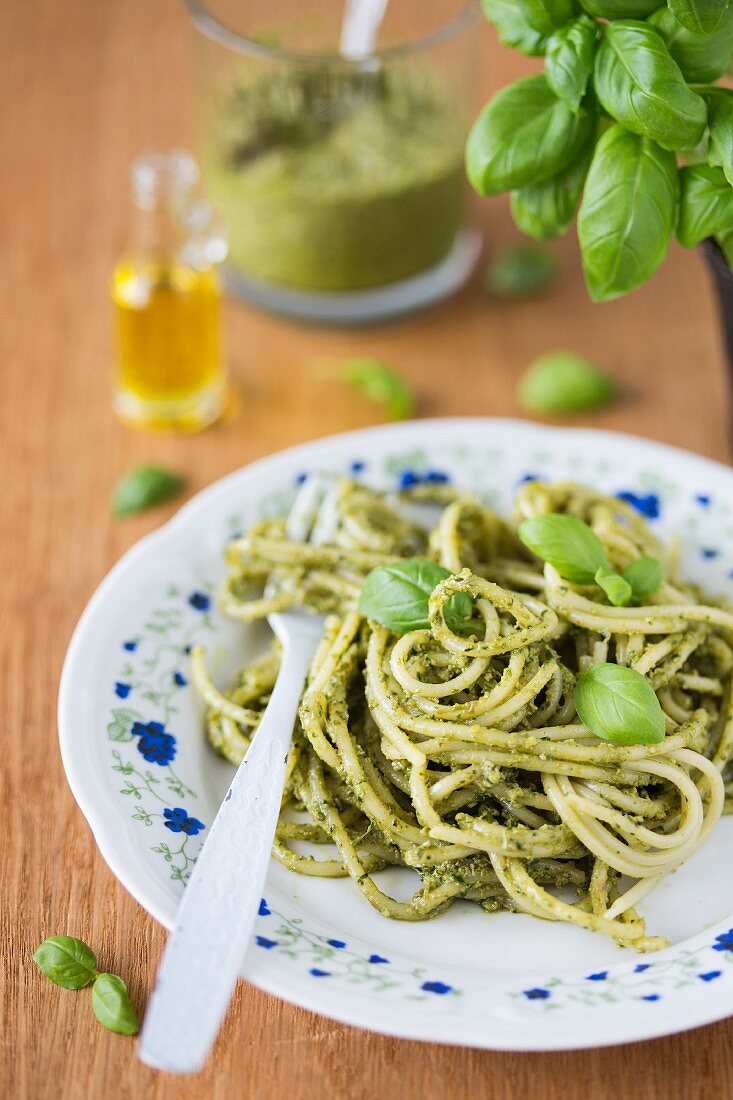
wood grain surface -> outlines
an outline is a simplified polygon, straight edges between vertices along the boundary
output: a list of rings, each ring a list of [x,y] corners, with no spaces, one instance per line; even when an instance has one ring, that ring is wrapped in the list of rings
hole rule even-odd
[[[156,437],[133,433],[116,424],[109,407],[110,339],[108,280],[128,225],[126,171],[131,158],[149,146],[190,145],[192,126],[190,36],[182,6],[174,0],[29,0],[2,5],[0,230],[1,475],[0,515],[2,766],[0,862],[3,1008],[0,1095],[22,1100],[247,1098],[424,1100],[461,1097],[670,1098],[733,1096],[733,1022],[635,1046],[568,1054],[500,1054],[424,1045],[367,1034],[291,1007],[242,983],[207,1070],[192,1079],[164,1078],[136,1062],[134,1041],[105,1032],[93,1021],[88,996],[61,991],[40,976],[29,957],[45,935],[71,932],[90,942],[104,966],[124,975],[138,1010],[144,1007],[163,944],[163,932],[119,886],[103,862],[65,783],[57,745],[55,711],[58,676],[74,623],[95,587],[123,550],[170,515],[179,502],[117,525],[109,520],[109,493],[117,476],[133,463],[152,458],[185,472],[191,493],[252,459],[293,443],[377,421],[376,409],[335,385],[313,384],[312,359],[322,355],[367,354],[393,361],[418,389],[421,415],[520,415],[514,394],[518,374],[537,353],[560,347],[576,348],[611,367],[624,388],[619,405],[581,422],[661,439],[724,460],[728,460],[728,394],[712,296],[699,255],[676,250],[652,284],[625,300],[601,307],[590,305],[583,288],[573,241],[560,246],[566,269],[559,286],[533,304],[498,304],[485,296],[478,279],[457,298],[428,315],[376,331],[329,332],[293,326],[238,305],[227,309],[228,344],[239,397],[236,415],[197,437]],[[532,68],[500,47],[487,28],[483,31],[486,90]],[[503,204],[479,204],[489,249],[515,238]]]

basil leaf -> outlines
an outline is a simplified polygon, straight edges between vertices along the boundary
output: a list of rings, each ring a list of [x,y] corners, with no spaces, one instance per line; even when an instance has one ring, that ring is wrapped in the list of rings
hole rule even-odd
[[[678,175],[675,157],[654,142],[631,133],[622,126],[614,125],[600,138],[591,164],[578,217],[578,231],[586,281],[591,297],[596,301],[610,300],[628,292],[648,279],[664,259],[675,222],[678,191]]]
[[[359,609],[363,615],[399,634],[429,627],[429,599],[436,586],[451,575],[443,566],[423,558],[416,557],[377,567],[370,572],[365,579],[359,601]],[[466,627],[471,619],[472,601],[468,593],[456,593],[445,605],[444,618],[450,629],[456,632]]]
[[[113,495],[112,512],[115,518],[125,518],[166,500],[180,492],[184,484],[183,480],[179,475],[164,468],[151,464],[137,467],[127,472],[116,484]]]
[[[466,167],[470,182],[479,193],[489,195],[537,183],[549,178],[571,165],[589,140],[593,129],[593,120],[585,110],[576,115],[550,90],[544,76],[538,75],[525,78],[503,89],[492,98],[476,120],[469,136],[466,149]]]
[[[597,570],[608,565],[606,554],[601,542],[589,526],[576,517],[553,513],[524,520],[518,528],[519,539],[536,555],[553,566],[563,578],[577,584],[594,584]]]
[[[471,622],[473,610],[473,601],[468,592],[459,592],[453,594],[444,605],[443,614],[444,621],[450,630],[458,634],[466,632]]]
[[[486,18],[496,27],[500,41],[505,46],[516,49],[525,54],[532,56],[540,55],[544,52],[546,36],[532,27],[514,0],[481,0],[481,5]]]
[[[733,186],[733,91],[721,88],[705,95],[709,110],[709,136],[710,140],[708,157],[709,163],[722,168],[729,183]]]
[[[416,401],[413,391],[404,379],[390,366],[375,359],[355,358],[343,362],[335,370],[326,372],[329,377],[336,376],[342,381],[353,387],[367,398],[383,406],[390,420],[401,420],[408,419],[415,413]]]
[[[624,571],[623,577],[631,586],[634,600],[638,602],[644,600],[659,588],[663,579],[663,572],[661,562],[655,558],[644,556],[631,563]]]
[[[129,999],[125,984],[117,975],[102,972],[96,979],[92,988],[92,1006],[95,1016],[104,1027],[113,1032],[126,1035],[132,1035],[138,1033],[139,1025],[135,1011]]]
[[[641,674],[632,669],[612,664],[597,664],[582,672],[578,678],[574,693],[574,703],[579,717],[589,730],[601,738],[621,744],[653,744],[661,742],[665,735],[665,718],[658,700],[650,684]]]
[[[733,58],[733,6],[728,7],[717,30],[712,35],[700,35],[688,30],[679,23],[668,7],[662,7],[648,20],[664,38],[671,55],[677,63],[687,81],[691,83],[702,83],[716,80],[726,72]]]
[[[548,249],[529,244],[510,248],[499,254],[488,266],[485,276],[485,285],[487,290],[496,296],[508,298],[529,295],[544,289],[554,280],[557,270],[557,261]]]
[[[34,952],[33,959],[45,976],[56,985],[72,990],[83,988],[96,978],[97,973],[95,956],[89,947],[80,940],[71,936],[53,936],[46,939]]]
[[[582,357],[570,352],[555,352],[542,356],[529,368],[520,381],[518,395],[521,405],[529,411],[541,414],[565,414],[600,407],[613,401],[616,395],[616,386],[612,379]]]
[[[515,7],[520,11],[529,25],[542,34],[547,34],[571,20],[575,13],[575,7],[574,0],[514,0]]]
[[[604,567],[600,567],[595,574],[595,582],[604,592],[613,606],[626,606],[632,598],[632,588],[630,583],[623,577],[611,569]]]
[[[694,147],[701,141],[707,120],[705,101],[688,87],[678,66],[671,56],[660,34],[645,22],[621,21],[607,25],[596,55],[595,68],[595,88],[598,99],[611,116],[631,131],[654,140],[667,149],[674,150]]]
[[[723,233],[719,233],[716,238],[719,245],[723,251],[729,266],[733,269],[733,230],[730,230]]]
[[[668,6],[680,24],[690,31],[703,36],[708,36],[712,34],[719,28],[730,0],[668,0]]]
[[[581,0],[582,7],[592,15],[607,19],[643,19],[657,8],[660,0]]]
[[[597,24],[585,15],[575,21],[557,30],[547,39],[545,71],[548,84],[555,94],[567,104],[572,111],[577,111],[585,94],[587,86],[593,70],[593,62],[597,32]]]
[[[518,228],[527,235],[539,240],[549,240],[564,234],[574,218],[583,189],[594,145],[590,141],[585,149],[568,168],[539,184],[512,191],[510,201],[512,217]]]
[[[677,238],[684,247],[692,247],[705,238],[733,228],[733,190],[721,167],[706,165],[695,165],[680,169],[681,197],[677,230]]]

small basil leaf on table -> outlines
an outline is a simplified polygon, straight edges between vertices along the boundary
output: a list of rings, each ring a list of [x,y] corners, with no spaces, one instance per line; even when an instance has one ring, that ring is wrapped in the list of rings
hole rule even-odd
[[[678,22],[690,31],[705,36],[713,34],[719,28],[730,0],[668,0],[668,5]]]
[[[709,35],[698,34],[683,27],[667,7],[660,7],[650,18],[649,22],[664,38],[671,55],[679,66],[688,83],[703,83],[716,80],[726,73],[733,59],[733,5],[728,6],[716,31]]]
[[[378,360],[367,358],[352,358],[332,367],[326,367],[322,373],[327,377],[336,377],[376,403],[383,406],[389,418],[394,421],[408,419],[414,414],[416,406],[415,395],[408,384],[394,368]]]
[[[643,19],[659,6],[658,0],[581,0],[581,5],[588,13],[606,19]]]
[[[721,167],[707,165],[694,165],[680,169],[681,194],[677,230],[677,238],[684,247],[692,247],[707,237],[733,228],[733,190]]]
[[[593,62],[597,32],[597,24],[585,15],[555,30],[549,37],[546,48],[545,72],[549,86],[573,111],[577,111],[585,94],[587,86],[593,70]]]
[[[602,406],[612,402],[616,395],[616,386],[612,379],[579,355],[568,352],[556,352],[543,355],[529,368],[520,381],[518,394],[520,402],[525,409],[538,414],[559,414],[572,413]]]
[[[96,957],[89,947],[80,940],[71,936],[53,936],[46,939],[33,954],[34,960],[44,975],[55,984],[70,990],[81,989],[94,980],[97,974]]]
[[[512,191],[510,198],[511,213],[516,226],[527,235],[541,241],[553,239],[562,235],[566,232],[575,216],[587,174],[593,150],[593,141],[590,140],[575,162],[563,171],[540,183]]]
[[[702,140],[707,120],[707,110],[703,98],[690,89],[660,34],[646,23],[628,20],[608,24],[596,53],[594,76],[595,91],[601,104],[610,115],[629,130],[655,141],[667,150],[694,148]]]
[[[515,0],[481,0],[481,7],[486,17],[497,29],[500,42],[507,47],[513,48],[529,56],[538,56],[544,52],[546,36],[531,26],[522,10],[518,7]]]
[[[595,574],[595,582],[604,592],[613,606],[626,606],[631,600],[633,592],[631,584],[623,577],[614,571],[606,567],[600,567]]]
[[[178,474],[159,466],[149,464],[137,467],[127,472],[116,484],[113,495],[112,511],[115,518],[125,518],[166,500],[180,492],[184,484],[183,480]]]
[[[577,115],[550,90],[544,76],[536,75],[525,78],[503,89],[493,97],[478,117],[471,130],[466,147],[466,168],[471,185],[480,193],[487,196],[541,182],[569,167],[587,144],[593,131],[593,119],[583,108]]]
[[[602,738],[620,744],[653,744],[661,742],[665,735],[665,718],[658,700],[650,684],[641,674],[630,668],[609,664],[597,664],[582,672],[578,678],[574,692],[574,704],[579,717],[591,732]]]
[[[733,186],[733,90],[720,88],[705,95],[709,113],[709,144],[708,159],[709,163],[722,168],[729,183]]]
[[[439,583],[452,575],[439,564],[423,558],[410,558],[374,568],[365,579],[360,596],[359,609],[362,614],[398,634],[429,628],[429,598]],[[445,605],[444,618],[447,626],[456,633],[470,623],[473,603],[467,592],[455,593]]]
[[[584,272],[590,295],[596,302],[613,299],[640,285],[654,273],[666,255],[675,220],[679,186],[676,160],[673,154],[663,149],[655,142],[631,133],[621,125],[613,125],[600,138],[592,160],[578,216],[578,229]]]
[[[645,556],[631,563],[623,572],[623,577],[631,587],[634,600],[638,602],[647,598],[660,588],[663,578],[663,570],[660,560],[651,557]]]
[[[553,566],[563,578],[578,584],[594,584],[597,570],[608,566],[607,556],[601,542],[589,526],[576,517],[552,513],[527,519],[520,524],[518,534],[521,541],[536,555]]]
[[[92,988],[92,1005],[95,1016],[105,1028],[118,1034],[131,1035],[138,1033],[139,1025],[135,1011],[130,1001],[125,984],[117,975],[102,972],[96,979]]]
[[[509,298],[530,295],[546,288],[553,280],[556,274],[558,265],[554,256],[548,249],[529,244],[509,248],[497,255],[488,266],[485,275],[485,285],[487,290],[495,296]]]

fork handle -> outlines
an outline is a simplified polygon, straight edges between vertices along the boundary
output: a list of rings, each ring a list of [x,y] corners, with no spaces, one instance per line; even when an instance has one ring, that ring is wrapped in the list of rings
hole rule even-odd
[[[316,642],[296,639],[285,646],[279,675],[265,714],[246,755],[236,773],[203,846],[177,912],[175,925],[164,951],[156,983],[146,1011],[138,1053],[141,1060],[154,1068],[175,1073],[193,1073],[204,1064],[226,1011],[250,938],[262,893],[282,797],[287,757],[298,704]]]

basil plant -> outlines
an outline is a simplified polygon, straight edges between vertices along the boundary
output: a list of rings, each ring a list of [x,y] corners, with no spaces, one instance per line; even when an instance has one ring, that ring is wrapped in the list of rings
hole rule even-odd
[[[510,191],[512,216],[521,231],[542,241],[564,234],[576,216],[585,277],[591,297],[597,302],[617,298],[646,281],[663,261],[673,234],[688,248],[714,236],[733,268],[733,89],[717,83],[730,69],[733,58],[733,0],[671,0],[661,8],[658,0],[481,0],[485,15],[497,29],[502,42],[530,56],[544,55],[544,74],[524,78],[497,93],[475,121],[466,147],[467,171],[473,187],[484,196]]]

